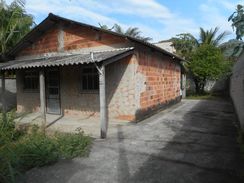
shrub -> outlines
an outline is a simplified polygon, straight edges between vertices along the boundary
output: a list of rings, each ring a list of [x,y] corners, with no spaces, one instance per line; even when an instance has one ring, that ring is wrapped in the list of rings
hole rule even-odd
[[[84,136],[83,132],[80,132],[80,131],[76,134],[65,134],[57,133],[56,136],[55,134],[58,147],[59,154],[63,157],[60,158],[73,158],[73,157],[85,155],[88,151],[87,152],[90,142],[91,144],[91,138],[87,137],[89,136]]]
[[[83,134],[83,132],[79,132],[76,134],[70,134],[56,133],[52,136],[49,136],[40,131],[37,126],[33,126],[31,131],[28,133],[20,132],[15,129],[13,119],[14,114],[10,113],[7,116],[7,122],[3,123],[3,118],[0,118],[0,182],[15,182],[15,177],[34,167],[39,167],[51,164],[55,162],[61,158],[63,159],[76,157],[85,155],[88,151],[89,145],[91,142],[91,138]]]

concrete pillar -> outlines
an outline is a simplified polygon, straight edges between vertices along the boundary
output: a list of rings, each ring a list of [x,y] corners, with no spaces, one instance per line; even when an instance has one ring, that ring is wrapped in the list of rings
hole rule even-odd
[[[5,85],[5,73],[6,72],[2,71],[1,86],[2,84],[1,88],[2,88],[1,94],[2,93],[1,101],[2,103],[2,110],[4,114],[6,112],[6,108],[5,95],[5,90],[6,92]]]
[[[99,88],[100,106],[100,122],[101,134],[101,138],[106,138],[107,134],[108,122],[107,112],[106,95],[106,90],[105,73],[105,67],[103,64],[99,69]]]
[[[182,98],[186,98],[186,74],[182,74]]]
[[[58,28],[58,52],[64,52],[64,33],[63,26],[61,23]]]
[[[39,75],[40,91],[40,109],[43,121],[42,126],[42,127],[45,132],[46,122],[46,104],[45,89],[45,76],[44,69],[42,69],[41,71],[40,69]]]

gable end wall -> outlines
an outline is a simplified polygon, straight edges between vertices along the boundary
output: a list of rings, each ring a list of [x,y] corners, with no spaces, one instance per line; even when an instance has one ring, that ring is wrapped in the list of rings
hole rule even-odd
[[[41,36],[29,46],[23,49],[17,53],[16,58],[20,59],[23,58],[27,59],[29,55],[30,56],[40,56],[53,54],[54,55],[59,53],[68,52],[89,52],[91,48],[98,51],[101,50],[107,50],[115,48],[124,47],[128,47],[132,45],[129,41],[124,38],[106,33],[103,33],[93,29],[86,27],[81,27],[77,25],[61,25],[61,24],[52,27],[48,30]]]

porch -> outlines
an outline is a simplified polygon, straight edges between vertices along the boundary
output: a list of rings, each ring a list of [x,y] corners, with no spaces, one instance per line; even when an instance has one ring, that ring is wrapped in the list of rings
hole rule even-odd
[[[62,115],[74,112],[90,111],[100,114],[100,124],[98,123],[99,119],[94,117],[94,124],[91,128],[96,128],[97,131],[96,136],[100,131],[101,138],[106,138],[108,125],[108,105],[106,97],[106,93],[105,76],[105,67],[113,62],[118,61],[128,56],[133,54],[133,48],[122,48],[106,51],[96,51],[88,53],[48,56],[41,58],[32,58],[28,60],[15,60],[0,64],[0,69],[2,73],[2,102],[4,107],[5,105],[5,83],[4,72],[8,70],[12,70],[16,71],[17,83],[17,109],[34,113],[23,117],[19,122],[30,123],[41,123],[49,128],[50,126],[55,127],[58,121],[63,126],[67,121],[80,121],[80,118],[74,119],[56,115],[50,115],[49,113]],[[73,131],[79,127],[79,122],[73,126],[67,123],[69,131]],[[79,85],[81,78],[82,90],[87,90],[87,93],[81,93]],[[90,124],[85,124],[83,128],[87,128],[87,133],[91,133],[89,129]],[[88,68],[83,67],[82,71],[80,70],[81,66],[88,66]],[[79,77],[79,73],[83,73],[81,77]],[[5,112],[5,107],[3,109]]]
[[[57,132],[55,131],[70,133],[74,133],[79,131],[79,130],[84,132],[85,134],[90,136],[94,138],[99,138],[100,132],[100,128],[99,117],[95,116],[88,116],[83,115],[83,116],[79,115],[75,116],[66,116],[60,115],[46,114],[46,130],[50,132]],[[24,128],[27,126],[37,124],[35,125],[41,126],[43,118],[42,117],[42,113],[38,112],[34,113],[23,114],[16,118],[15,121],[18,128]],[[110,119],[109,122],[109,126],[108,135],[111,134],[116,133],[118,127],[130,125],[132,123],[131,122],[124,120],[114,119]]]

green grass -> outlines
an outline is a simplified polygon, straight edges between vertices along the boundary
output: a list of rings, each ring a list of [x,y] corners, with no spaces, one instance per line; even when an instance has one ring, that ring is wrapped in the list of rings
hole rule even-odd
[[[51,135],[47,135],[40,131],[37,126],[30,127],[32,128],[26,132],[16,130],[13,120],[14,118],[14,113],[10,111],[7,116],[5,123],[3,121],[3,117],[1,113],[0,118],[0,182],[16,182],[16,177],[21,178],[23,173],[28,170],[34,167],[39,167],[47,165],[54,163],[60,159],[70,159],[79,156],[83,156],[88,154],[90,145],[92,141],[90,137],[84,135],[82,131],[75,134],[61,133],[56,133]]]
[[[224,93],[206,93],[208,92],[201,94],[190,93],[190,94],[186,96],[186,99],[190,99],[201,100],[212,100],[221,99],[225,98],[223,99],[228,99],[228,94]]]
[[[206,100],[213,100],[219,98],[216,96],[214,96],[210,94],[206,94],[202,95],[190,95],[185,98],[188,99],[203,100],[203,99]]]

